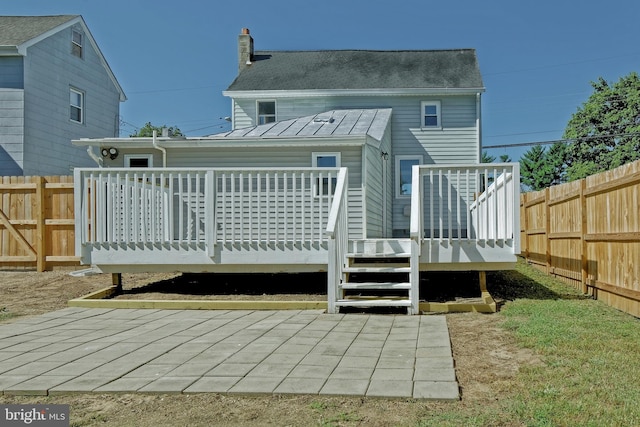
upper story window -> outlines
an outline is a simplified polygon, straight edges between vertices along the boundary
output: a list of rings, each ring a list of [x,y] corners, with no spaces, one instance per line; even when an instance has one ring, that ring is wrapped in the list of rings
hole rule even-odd
[[[276,101],[257,101],[257,124],[260,125],[277,121],[276,120]]]
[[[422,101],[421,104],[421,129],[442,129],[441,118],[441,105],[440,101]]]
[[[72,29],[71,51],[72,54],[80,58],[83,58],[83,36],[82,32],[74,29],[73,31]]]
[[[78,89],[70,88],[70,120],[77,123],[84,123],[84,93]]]
[[[412,169],[414,165],[422,164],[422,155],[414,156],[405,155],[401,156],[396,156],[395,172],[396,190],[396,197],[409,197],[412,193]]]

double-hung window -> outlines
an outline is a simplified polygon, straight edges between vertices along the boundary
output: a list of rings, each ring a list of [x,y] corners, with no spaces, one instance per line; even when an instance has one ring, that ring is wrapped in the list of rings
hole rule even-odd
[[[84,93],[79,90],[74,88],[70,88],[70,120],[77,123],[84,123]]]
[[[328,152],[316,152],[312,154],[312,166],[318,168],[336,168],[340,167],[341,158],[339,152],[330,153]],[[337,177],[333,177],[330,181],[328,177],[319,178],[316,181],[315,186],[316,184],[315,195],[318,196],[327,196],[334,193],[337,181]]]
[[[400,155],[402,156],[396,156],[395,165],[396,197],[400,198],[403,197],[410,197],[412,193],[412,169],[414,165],[422,164],[422,156]]]
[[[277,121],[276,120],[276,101],[257,101],[257,124],[260,125]]]
[[[441,116],[441,102],[436,100],[437,101],[421,101],[421,129],[442,129]]]
[[[83,33],[77,30],[73,29],[72,32],[71,49],[71,53],[75,56],[80,57],[78,58],[83,58]]]

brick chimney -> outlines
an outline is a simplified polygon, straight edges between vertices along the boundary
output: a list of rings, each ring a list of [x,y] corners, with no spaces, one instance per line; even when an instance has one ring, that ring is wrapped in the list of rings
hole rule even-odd
[[[240,72],[249,66],[253,60],[254,49],[253,44],[253,39],[248,28],[243,28],[240,35],[238,37],[238,47],[239,67],[238,71]]]

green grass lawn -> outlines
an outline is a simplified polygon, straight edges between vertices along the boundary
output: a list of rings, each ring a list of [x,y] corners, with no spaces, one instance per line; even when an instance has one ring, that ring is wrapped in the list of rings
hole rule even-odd
[[[519,345],[532,350],[541,357],[542,364],[522,368],[517,375],[509,398],[495,403],[495,407],[473,408],[445,412],[423,421],[421,425],[517,425],[542,426],[640,426],[640,320],[609,307],[603,303],[584,296],[577,291],[521,262],[515,271],[495,273],[489,278],[491,295],[506,301],[497,314],[504,318],[503,326],[515,335]]]

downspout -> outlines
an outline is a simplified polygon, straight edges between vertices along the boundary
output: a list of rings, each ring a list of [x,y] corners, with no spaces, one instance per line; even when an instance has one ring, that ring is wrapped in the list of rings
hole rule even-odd
[[[157,130],[153,130],[153,134],[152,143],[154,148],[162,152],[162,156],[163,162],[162,161],[163,168],[166,168],[167,154],[166,150],[165,148],[158,145],[157,138]]]
[[[478,153],[477,164],[481,163],[482,155],[482,150],[481,127],[481,94],[479,91],[476,95],[476,129],[477,133]]]
[[[103,159],[97,155],[93,152],[93,147],[91,146],[87,146],[87,152],[90,158],[94,160],[101,169],[103,166]]]

